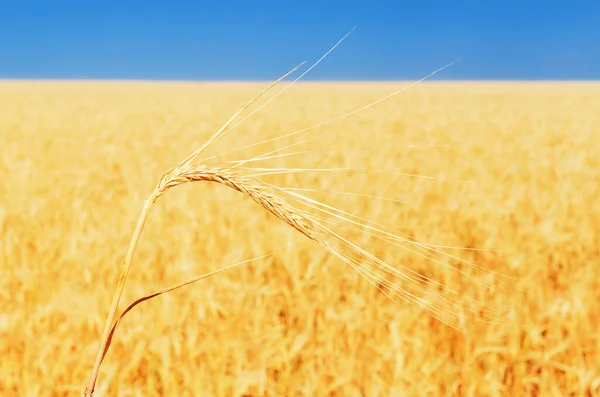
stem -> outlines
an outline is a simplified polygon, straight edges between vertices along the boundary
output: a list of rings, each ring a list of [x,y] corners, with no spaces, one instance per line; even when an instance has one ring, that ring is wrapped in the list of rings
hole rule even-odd
[[[120,273],[113,297],[109,313],[108,314],[95,361],[89,382],[84,392],[84,397],[92,397],[99,372],[100,366],[104,357],[106,347],[119,303],[124,287],[131,265],[132,259],[136,249],[145,223],[151,208],[157,197],[156,189],[146,201],[142,210],[136,227],[131,239],[125,260],[121,268]]]

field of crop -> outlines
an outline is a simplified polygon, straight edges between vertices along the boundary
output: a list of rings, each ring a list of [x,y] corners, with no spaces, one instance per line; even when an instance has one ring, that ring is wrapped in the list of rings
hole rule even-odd
[[[403,84],[302,84],[295,86],[212,145],[203,157],[227,153],[208,161],[241,160],[297,143],[266,159],[241,166],[250,175],[391,229],[406,241],[378,237],[363,226],[338,223],[332,213],[319,218],[350,241],[411,277],[391,279],[407,295],[394,301],[385,295],[385,279],[374,283],[240,193],[219,184],[198,182],[175,187],[157,200],[144,229],[120,307],[148,293],[243,260],[269,255],[136,306],[124,319],[100,371],[96,396],[600,396],[600,84],[579,83],[424,83],[364,111],[318,128],[235,152],[231,150],[309,127],[336,117],[390,93]],[[142,205],[163,173],[207,140],[242,104],[263,88],[263,84],[32,82],[0,82],[0,396],[81,395],[88,379],[119,270]]]

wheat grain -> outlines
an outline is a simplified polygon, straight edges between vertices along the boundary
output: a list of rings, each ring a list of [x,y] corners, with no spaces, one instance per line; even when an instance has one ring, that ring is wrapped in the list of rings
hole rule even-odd
[[[244,194],[260,205],[265,209],[310,239],[316,241],[320,241],[319,232],[310,217],[302,214],[274,193],[265,184],[254,178],[246,177],[239,173],[233,172],[229,169],[200,167],[202,168],[187,170],[181,170],[174,174],[166,174],[160,181],[156,189],[157,197],[163,194],[169,189],[182,184],[192,182],[212,182],[222,184]]]

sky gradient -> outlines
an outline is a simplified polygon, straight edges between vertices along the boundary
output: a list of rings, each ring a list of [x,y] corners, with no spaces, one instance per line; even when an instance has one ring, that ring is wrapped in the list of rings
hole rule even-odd
[[[355,25],[357,29],[320,65],[306,76],[306,80],[398,80],[417,79],[458,58],[464,59],[435,77],[444,80],[600,80],[600,2],[596,1],[479,1],[260,1],[172,1],[105,1],[101,2],[0,0],[0,79],[123,79],[162,80],[272,80],[302,61],[315,61]]]

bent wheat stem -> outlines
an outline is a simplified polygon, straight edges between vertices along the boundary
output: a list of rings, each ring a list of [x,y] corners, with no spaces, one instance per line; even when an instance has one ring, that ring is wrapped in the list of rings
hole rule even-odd
[[[140,215],[135,229],[130,242],[126,257],[121,267],[117,284],[101,338],[91,376],[88,384],[83,395],[87,397],[92,396],[102,360],[110,335],[116,313],[124,287],[139,240],[151,208],[157,197],[156,190],[151,195],[145,202]]]

